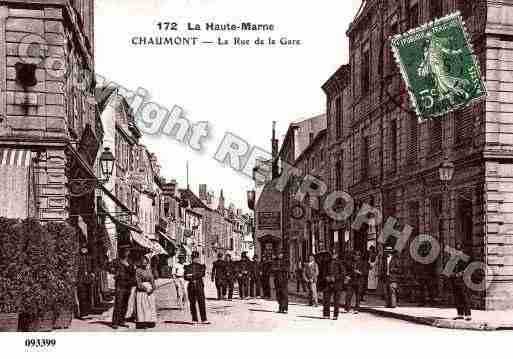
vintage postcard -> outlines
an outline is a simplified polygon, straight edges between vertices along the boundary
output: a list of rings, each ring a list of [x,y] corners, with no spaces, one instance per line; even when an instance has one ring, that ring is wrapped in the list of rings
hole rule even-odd
[[[471,339],[471,333],[510,331],[513,327],[513,190],[511,184],[513,141],[513,36],[513,2],[434,0],[301,1],[285,0],[0,0],[0,342],[28,354],[56,354],[69,350],[88,355],[95,349],[103,356],[151,355],[151,347],[173,356],[260,356],[264,348],[277,357],[314,357],[332,355],[339,342],[344,355],[395,356],[395,345],[416,351],[435,348],[426,337],[457,333],[447,345],[457,351],[476,347],[451,341]],[[418,334],[420,341],[404,339]]]

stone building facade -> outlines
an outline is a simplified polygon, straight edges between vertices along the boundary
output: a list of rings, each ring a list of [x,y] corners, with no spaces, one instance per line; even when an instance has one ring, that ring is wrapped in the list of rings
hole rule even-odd
[[[349,192],[349,187],[352,182],[351,172],[345,169],[344,164],[351,162],[348,157],[351,153],[350,141],[348,140],[351,134],[351,127],[347,125],[347,122],[351,115],[352,104],[351,97],[351,70],[350,65],[343,65],[334,73],[322,87],[326,95],[327,111],[327,130],[326,141],[328,165],[326,177],[326,183],[328,186],[328,192],[342,191]],[[350,223],[347,221],[332,221],[330,228],[330,239],[333,243],[337,252],[343,254],[347,249],[345,245],[350,233]],[[344,119],[346,123],[344,127]]]
[[[0,151],[2,159],[0,163],[0,215],[15,218],[35,217],[43,222],[69,220],[80,230],[80,245],[81,251],[78,292],[82,312],[87,313],[94,304],[97,297],[97,289],[90,280],[97,266],[101,265],[102,253],[96,241],[98,219],[96,211],[95,191],[71,192],[77,180],[96,179],[95,165],[103,135],[99,112],[94,100],[94,6],[92,1],[79,0],[71,1],[3,1],[0,5]]]
[[[282,235],[284,246],[288,251],[291,268],[295,268],[299,262],[304,262],[310,254],[315,253],[318,248],[321,235],[324,244],[324,226],[319,227],[319,212],[312,210],[307,202],[319,200],[314,198],[305,198],[299,202],[296,197],[299,190],[300,182],[291,179],[280,194],[282,205]],[[291,166],[299,170],[296,177],[300,178],[308,175],[314,176],[323,182],[324,172],[324,166],[327,162],[325,155],[326,129],[326,114],[314,117],[293,123],[289,127],[284,137],[278,156],[281,174],[287,171],[287,166]]]
[[[443,0],[438,1],[408,0],[368,0],[347,30],[350,53],[348,66],[344,67],[343,82],[336,73],[324,87],[328,97],[328,127],[332,129],[329,136],[331,188],[342,187],[353,196],[357,204],[368,203],[382,210],[384,217],[393,216],[403,224],[412,225],[415,233],[426,233],[438,238],[442,245],[454,246],[458,240],[472,260],[486,262],[494,275],[484,274],[489,289],[472,294],[473,307],[485,309],[513,308],[513,243],[510,228],[513,221],[513,188],[510,182],[513,165],[510,154],[513,148],[512,125],[508,115],[512,100],[508,92],[511,87],[509,61],[512,56],[513,4],[506,2]],[[441,121],[434,120],[419,124],[409,104],[409,100],[391,53],[389,37],[457,10],[462,13],[488,90],[487,98],[466,108],[444,116]],[[342,222],[333,227],[332,235],[340,236],[339,230],[349,235],[348,247],[365,251],[381,228],[364,227],[359,231],[348,230]],[[400,296],[413,300],[418,295],[413,261],[405,250],[400,259],[402,269]],[[450,257],[446,254],[434,264],[432,282],[437,284],[438,297],[445,302],[450,300],[448,282],[439,274]],[[455,172],[447,193],[443,190],[437,170],[445,157],[455,164]],[[339,96],[343,105],[336,106]],[[342,127],[335,137],[337,126]]]

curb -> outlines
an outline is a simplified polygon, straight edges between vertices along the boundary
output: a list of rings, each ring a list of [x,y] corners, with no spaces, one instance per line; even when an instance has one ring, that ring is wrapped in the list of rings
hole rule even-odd
[[[445,319],[422,317],[400,313],[399,313],[367,307],[361,307],[360,311],[384,317],[392,318],[415,323],[439,328],[448,329],[470,330],[477,331],[490,331],[512,329],[508,327],[503,327],[500,325],[495,325],[490,323],[480,322],[468,322]]]

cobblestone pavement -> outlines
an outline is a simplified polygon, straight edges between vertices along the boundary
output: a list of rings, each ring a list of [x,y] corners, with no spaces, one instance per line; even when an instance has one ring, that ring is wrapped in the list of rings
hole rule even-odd
[[[413,328],[422,332],[434,332],[442,330],[389,318],[385,318],[366,313],[354,314],[341,314],[338,321],[322,319],[322,307],[309,307],[305,300],[291,295],[288,315],[276,313],[277,305],[275,301],[260,299],[253,299],[228,301],[224,300],[220,301],[215,300],[215,289],[211,283],[207,282],[207,314],[211,325],[192,325],[189,310],[180,311],[177,307],[175,289],[172,282],[160,280],[157,292],[158,323],[156,328],[147,331],[176,331],[180,332],[223,331],[267,331],[276,330],[299,331],[311,330],[318,331],[349,331],[353,332],[384,331],[396,330],[403,331]],[[112,309],[102,314],[90,317],[86,320],[74,320],[71,327],[67,331],[85,332],[83,331],[114,331],[110,327]],[[135,331],[134,323],[129,323],[130,329],[119,329],[116,331]]]

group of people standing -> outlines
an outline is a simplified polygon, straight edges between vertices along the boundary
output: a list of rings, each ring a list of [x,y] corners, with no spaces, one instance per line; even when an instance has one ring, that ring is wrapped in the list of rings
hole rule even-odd
[[[218,300],[233,300],[234,284],[237,282],[240,299],[255,298],[271,299],[271,276],[274,280],[274,286],[276,290],[276,295],[279,305],[279,313],[286,313],[288,310],[288,294],[289,266],[282,253],[272,260],[266,261],[260,261],[258,256],[254,256],[252,261],[249,259],[246,252],[242,252],[240,261],[233,261],[230,254],[224,254],[219,253],[217,260],[213,263],[211,275],[211,279],[216,285]]]
[[[367,290],[376,290],[378,286],[378,278],[382,278],[387,307],[396,308],[399,270],[396,252],[390,248],[385,249],[382,261],[379,261],[375,248],[371,247],[365,259],[357,250],[340,259],[337,253],[331,254],[331,258],[320,267],[313,255],[309,256],[309,261],[296,270],[297,290],[301,287],[308,292],[310,306],[319,306],[318,289],[323,295],[323,318],[330,319],[332,302],[334,307],[332,320],[337,320],[340,313],[340,302],[342,291],[345,291],[345,303],[343,313],[350,313],[354,297],[353,314],[359,314],[360,302],[364,300]],[[274,280],[278,312],[286,314],[288,310],[289,263],[282,253],[267,261],[260,261],[256,255],[251,261],[244,251],[239,261],[232,261],[230,254],[218,254],[218,259],[212,264],[211,279],[216,285],[218,300],[233,300],[234,284],[238,284],[240,298],[271,298],[271,276]],[[122,248],[118,259],[110,269],[115,275],[115,300],[112,321],[112,328],[127,327],[126,320],[127,316],[135,321],[137,329],[154,328],[157,321],[157,313],[154,293],[157,288],[148,257],[144,255],[138,256],[136,260],[129,261],[129,248]],[[179,257],[172,270],[172,276],[176,288],[178,308],[184,309],[189,301],[192,322],[198,323],[198,312],[202,324],[210,324],[207,319],[206,302],[203,279],[206,275],[206,266],[200,263],[200,256],[198,252],[192,252],[192,263],[185,265],[185,258]],[[471,320],[471,315],[469,294],[463,279],[465,265],[459,264],[451,278],[458,315],[457,319]],[[378,266],[378,261],[384,266],[382,272]]]
[[[112,321],[112,328],[127,327],[126,320],[127,316],[135,321],[137,329],[145,329],[155,327],[157,319],[156,303],[154,293],[156,289],[155,280],[150,267],[150,262],[147,256],[140,254],[133,265],[129,259],[130,250],[127,248],[121,248],[119,259],[113,263],[111,270],[115,275],[115,298]],[[129,309],[129,302],[131,304]]]
[[[195,324],[199,323],[198,318],[198,313],[202,324],[210,324],[207,318],[206,307],[206,301],[203,278],[206,276],[206,266],[200,262],[200,256],[199,252],[195,251],[191,254],[192,262],[186,266],[185,261],[185,257],[181,256],[178,257],[178,262],[173,265],[171,276],[175,285],[177,302],[178,309],[185,310],[188,302],[193,323]]]
[[[363,301],[368,290],[375,291],[378,286],[379,269],[377,253],[374,247],[370,247],[368,252],[368,256],[364,258],[359,251],[350,252],[345,258],[339,258],[338,253],[333,253],[328,261],[322,265],[325,269],[321,271],[313,255],[309,256],[309,261],[296,269],[297,290],[298,294],[302,286],[308,293],[310,306],[318,306],[318,287],[323,293],[323,318],[330,318],[330,307],[332,302],[334,306],[334,312],[333,319],[337,319],[340,312],[340,301],[342,292],[345,291],[345,313],[350,312],[352,305],[353,297],[355,302],[352,313],[358,314],[361,300]],[[384,289],[388,307],[394,307],[398,304],[396,292],[397,287],[396,264],[392,251],[385,253]]]
[[[154,293],[157,288],[148,257],[142,254],[137,256],[135,260],[129,260],[130,252],[129,248],[121,248],[119,259],[114,262],[110,269],[115,275],[115,297],[112,321],[112,328],[127,327],[127,318],[136,322],[136,329],[142,329],[155,328],[157,321],[157,315],[156,302]],[[179,257],[178,263],[173,267],[172,276],[177,292],[178,305],[180,309],[184,309],[188,300],[193,323],[198,323],[198,309],[202,324],[210,324],[207,319],[203,278],[206,273],[206,266],[199,262],[199,252],[192,252],[192,263],[185,265],[184,257]]]
[[[253,260],[249,259],[246,252],[241,253],[241,259],[237,261],[233,261],[229,253],[225,254],[219,253],[217,259],[213,264],[211,274],[211,279],[215,284],[217,291],[217,300],[223,299],[232,300],[234,291],[234,284],[237,283],[240,298],[245,299],[252,297],[260,298],[262,291],[264,297],[270,297],[270,287],[265,283],[269,272],[264,264],[258,260],[258,256],[254,256]]]

